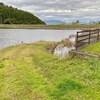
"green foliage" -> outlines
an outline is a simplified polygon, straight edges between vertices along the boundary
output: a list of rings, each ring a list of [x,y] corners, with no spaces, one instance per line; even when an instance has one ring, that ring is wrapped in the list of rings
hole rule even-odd
[[[16,24],[17,22],[18,21],[14,18],[9,18],[5,19],[3,23],[6,24],[13,24],[11,23]]]
[[[5,5],[1,2],[0,1],[0,6],[4,6]]]
[[[45,23],[34,15],[28,12],[21,10],[16,9],[18,8],[14,8],[10,6],[11,7],[2,4],[1,2],[0,5],[0,16],[2,16],[2,20],[3,22],[1,23],[6,24],[45,24]]]
[[[79,24],[79,23],[78,19],[76,22],[72,22],[72,25]]]

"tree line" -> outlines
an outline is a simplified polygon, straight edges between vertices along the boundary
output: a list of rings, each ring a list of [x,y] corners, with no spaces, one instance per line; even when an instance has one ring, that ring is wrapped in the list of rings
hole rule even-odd
[[[14,8],[11,6],[4,5],[3,3],[0,3],[0,23],[5,24],[45,24],[45,22],[44,22],[40,19],[34,15],[28,12],[21,10],[16,9],[18,8]]]

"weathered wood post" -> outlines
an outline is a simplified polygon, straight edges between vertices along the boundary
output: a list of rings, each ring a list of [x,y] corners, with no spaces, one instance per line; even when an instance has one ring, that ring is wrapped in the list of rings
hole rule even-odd
[[[89,30],[89,37],[88,44],[90,44],[91,32],[91,30]]]
[[[75,44],[76,46],[76,51],[78,47],[78,33],[77,31],[76,38]]]
[[[98,33],[97,34],[97,41],[99,41],[99,29],[97,29]]]

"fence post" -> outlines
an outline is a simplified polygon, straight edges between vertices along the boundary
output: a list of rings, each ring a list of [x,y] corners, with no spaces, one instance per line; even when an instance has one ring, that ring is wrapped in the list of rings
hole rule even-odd
[[[91,30],[89,30],[89,35],[88,46],[90,44],[90,40]]]
[[[99,39],[99,28],[98,30],[97,37],[97,42]]]
[[[78,33],[77,31],[76,38],[75,44],[76,46],[76,51],[78,47]]]

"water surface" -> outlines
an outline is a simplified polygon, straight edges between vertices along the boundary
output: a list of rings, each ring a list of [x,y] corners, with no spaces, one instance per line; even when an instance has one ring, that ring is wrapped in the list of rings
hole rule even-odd
[[[0,49],[6,47],[14,45],[19,44],[23,41],[25,43],[31,43],[36,42],[41,40],[50,41],[60,41],[65,38],[66,38],[70,35],[72,34],[76,34],[77,31],[80,31],[78,30],[49,30],[35,29],[37,30],[31,29],[0,29]]]

